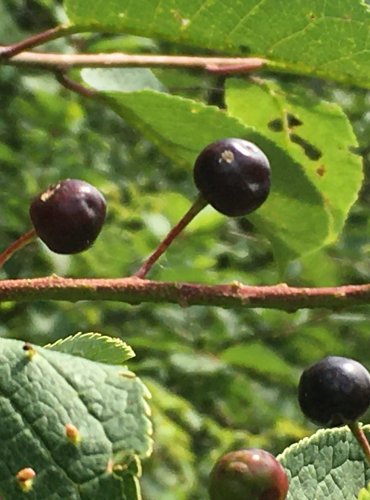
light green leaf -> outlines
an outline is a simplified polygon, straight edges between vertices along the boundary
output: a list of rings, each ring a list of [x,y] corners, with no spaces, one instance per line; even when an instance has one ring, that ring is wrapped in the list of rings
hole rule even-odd
[[[135,356],[135,354],[131,347],[119,338],[114,338],[93,332],[87,333],[80,332],[63,339],[60,339],[51,344],[47,344],[44,348],[55,350],[69,354],[82,357],[94,361],[115,365],[119,365],[124,363]]]
[[[358,498],[358,500],[370,500],[370,486],[369,484],[367,488],[362,488],[359,493]]]
[[[347,426],[339,428],[320,430],[309,438],[305,438],[287,449],[277,458],[287,471],[289,479],[289,489],[287,500],[322,500],[326,499],[345,500],[356,499],[360,489],[367,485],[370,479],[370,468],[362,450]],[[364,429],[368,435],[369,429],[367,425]]]
[[[110,91],[131,92],[146,89],[151,89],[160,91],[165,90],[163,86],[150,70],[146,68],[119,68],[103,69],[105,68],[93,69],[87,68],[81,71],[81,75],[86,82],[98,90]]]
[[[334,241],[341,232],[349,210],[357,198],[363,178],[361,157],[351,152],[358,144],[348,119],[337,105],[321,101],[303,89],[270,81],[259,80],[257,84],[248,83],[242,80],[232,79],[227,86],[226,100],[229,113],[237,118],[248,126],[252,126],[282,147],[286,148],[294,159],[304,167],[305,174],[321,193],[332,219],[332,226],[328,242]]]
[[[370,88],[370,41],[369,36],[370,14],[366,3],[361,0],[339,0],[328,2],[320,0],[231,0],[172,0],[165,2],[149,0],[95,0],[92,8],[90,0],[65,0],[65,5],[73,30],[130,33],[182,43],[237,55],[266,57],[270,62],[270,66],[285,71],[317,76]]]
[[[139,457],[147,456],[151,450],[151,427],[146,399],[149,394],[142,382],[124,368],[94,362],[81,358],[39,347],[24,349],[24,343],[16,340],[0,339],[0,419],[2,423],[0,434],[2,449],[0,456],[1,481],[0,486],[0,495],[5,498],[44,498],[93,499],[108,498],[115,500],[140,500],[139,489],[133,487],[137,482],[136,473],[130,464]],[[22,493],[15,475],[26,466],[32,468],[36,473],[31,491],[27,495]],[[66,424],[75,425],[80,437],[79,442],[71,442],[66,435]]]
[[[221,360],[231,365],[242,367],[253,370],[255,372],[272,377],[277,376],[288,380],[295,384],[297,379],[295,372],[291,366],[280,356],[274,351],[262,343],[260,342],[250,342],[232,346],[221,353]]]
[[[282,269],[289,260],[310,252],[322,246],[327,239],[330,221],[325,204],[317,190],[307,178],[299,164],[271,140],[215,107],[207,106],[195,101],[148,90],[138,92],[126,93],[103,93],[100,98],[129,123],[136,127],[174,161],[187,166],[190,170],[199,152],[211,142],[227,137],[238,137],[245,138],[257,144],[270,158],[272,166],[272,191],[266,203],[254,214],[249,217],[260,231],[270,239],[279,265]]]

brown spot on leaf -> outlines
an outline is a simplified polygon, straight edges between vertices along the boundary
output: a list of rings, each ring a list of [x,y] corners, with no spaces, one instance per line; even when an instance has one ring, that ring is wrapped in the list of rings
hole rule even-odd
[[[81,436],[79,431],[75,425],[71,423],[69,423],[65,425],[65,433],[67,438],[70,442],[74,444],[78,444],[81,440]]]
[[[19,472],[15,475],[19,485],[23,492],[27,492],[31,490],[33,485],[33,480],[36,476],[36,472],[31,468],[29,466],[18,471]]]
[[[22,347],[26,354],[29,359],[32,360],[34,356],[35,356],[37,352],[33,346],[29,343],[27,341]]]
[[[321,177],[325,175],[326,171],[325,165],[321,164],[316,170],[316,173]]]

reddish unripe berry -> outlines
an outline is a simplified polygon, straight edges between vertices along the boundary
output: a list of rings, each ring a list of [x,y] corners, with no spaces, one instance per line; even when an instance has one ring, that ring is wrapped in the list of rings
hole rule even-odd
[[[288,490],[288,478],[284,469],[274,456],[265,450],[251,448],[249,449],[243,449],[225,454],[215,465],[210,476],[209,494],[211,500],[285,500]]]

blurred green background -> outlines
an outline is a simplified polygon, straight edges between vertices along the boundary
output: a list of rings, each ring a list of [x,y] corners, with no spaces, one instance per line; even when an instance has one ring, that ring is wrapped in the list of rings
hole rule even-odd
[[[215,460],[223,453],[237,447],[262,447],[277,454],[290,444],[313,432],[314,428],[300,414],[296,400],[296,387],[302,368],[328,354],[342,355],[358,359],[370,369],[369,324],[369,307],[359,307],[335,312],[302,310],[292,314],[262,309],[249,310],[148,304],[133,306],[111,302],[45,302],[3,303],[0,307],[0,336],[27,340],[41,345],[80,331],[95,331],[122,338],[132,346],[137,356],[130,365],[146,382],[152,393],[152,408],[155,430],[155,446],[153,456],[145,462],[142,482],[144,499],[178,500],[206,498],[207,476]],[[14,256],[0,272],[0,278],[38,277],[52,273],[74,277],[118,277],[132,274],[197,196],[190,170],[173,164],[152,145],[110,110],[71,93],[57,84],[51,73],[2,66],[0,74],[0,241],[2,250],[30,227],[28,212],[29,200],[50,184],[67,177],[81,178],[97,186],[107,198],[110,213],[96,245],[86,253],[70,257],[52,254],[41,242],[33,243]],[[151,272],[152,279],[225,283],[235,280],[248,284],[274,284],[280,281],[269,243],[257,233],[247,219],[227,219],[208,207],[178,239]],[[351,212],[341,239],[333,246],[302,261],[292,262],[284,278],[289,284],[315,286],[370,282],[369,173],[370,132],[369,93],[358,89],[340,88],[324,81],[283,77],[287,80],[305,86],[322,97],[341,105],[352,121],[364,160],[365,182],[359,199]],[[64,18],[61,3],[49,0],[3,0],[0,4],[0,43],[10,43],[53,26]],[[181,52],[185,48],[162,45],[152,40],[128,36],[79,35],[67,40],[59,40],[48,45],[54,50],[69,51],[75,48],[82,51],[121,50],[137,52]],[[156,75],[172,93],[222,105],[221,81],[199,72],[156,70]]]

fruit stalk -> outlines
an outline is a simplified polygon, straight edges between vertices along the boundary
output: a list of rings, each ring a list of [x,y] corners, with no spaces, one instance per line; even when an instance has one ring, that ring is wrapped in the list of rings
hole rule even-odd
[[[208,203],[203,197],[202,195],[199,195],[193,204],[190,208],[177,224],[174,226],[152,254],[148,257],[139,269],[133,276],[143,279],[147,274],[153,265],[167,249],[173,241],[182,231],[194,218]]]
[[[369,464],[370,464],[370,445],[362,428],[358,421],[354,421],[356,422],[349,423],[348,426],[364,452],[364,453]]]
[[[0,254],[0,269],[6,261],[16,252],[34,240],[37,236],[35,230],[31,229],[25,233],[15,241],[5,250]]]

